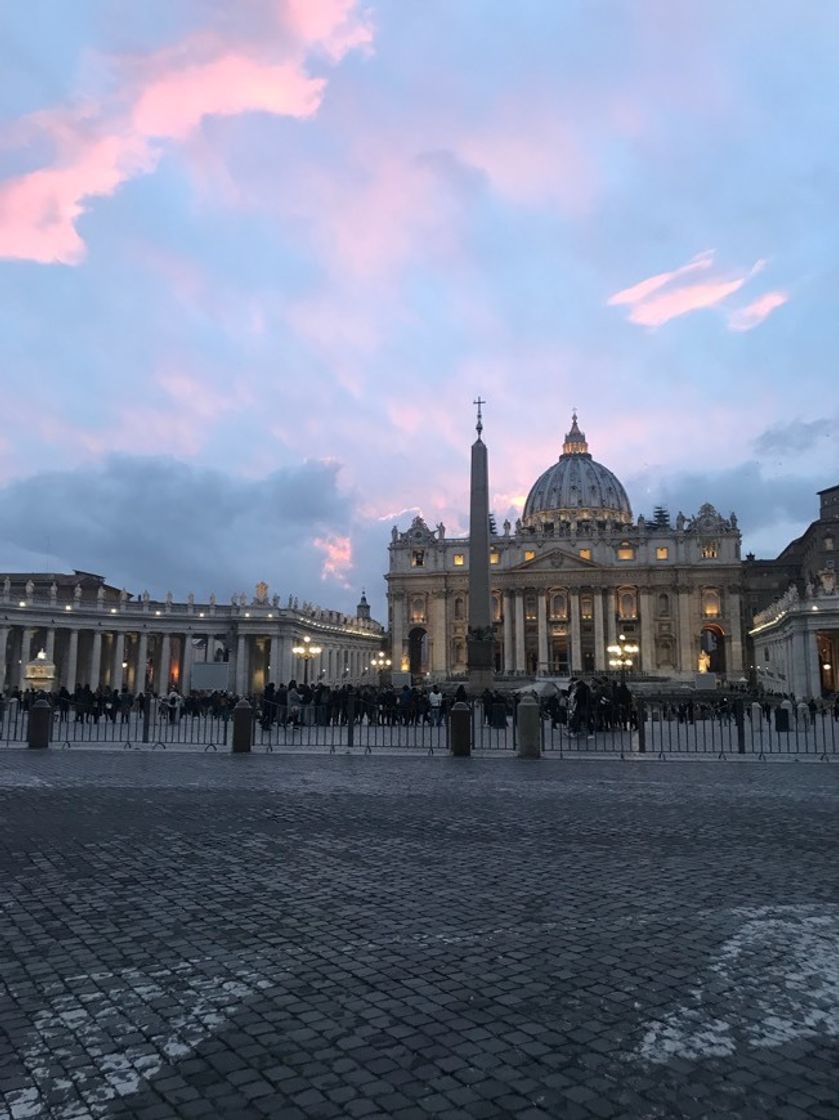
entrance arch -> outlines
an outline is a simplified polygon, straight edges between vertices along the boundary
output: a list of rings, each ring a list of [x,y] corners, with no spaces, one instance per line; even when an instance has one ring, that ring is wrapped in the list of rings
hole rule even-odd
[[[707,624],[702,629],[700,636],[700,650],[709,657],[708,671],[719,674],[724,674],[726,670],[725,634],[721,626],[717,624]]]
[[[409,671],[413,677],[424,676],[428,668],[428,652],[427,631],[421,627],[413,627],[408,634],[408,645]]]

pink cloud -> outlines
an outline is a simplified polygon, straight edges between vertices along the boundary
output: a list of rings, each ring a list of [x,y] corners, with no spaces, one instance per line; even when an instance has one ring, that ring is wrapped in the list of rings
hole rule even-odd
[[[688,313],[717,305],[742,288],[745,283],[765,267],[765,260],[758,260],[746,273],[730,278],[719,276],[697,283],[684,283],[682,278],[696,271],[712,268],[714,261],[714,251],[706,251],[699,254],[685,265],[671,271],[655,275],[609,297],[607,306],[629,306],[628,317],[629,321],[642,326],[657,327]]]
[[[644,300],[654,292],[684,275],[702,269],[707,269],[712,266],[714,257],[713,249],[697,254],[688,264],[674,270],[653,276],[631,287],[618,292],[611,296],[607,301],[607,305],[612,306],[628,304],[632,305]]]
[[[353,566],[352,549],[352,542],[349,537],[332,534],[330,536],[314,538],[312,544],[324,554],[321,571],[322,580],[334,579],[345,587],[349,587],[350,583],[347,577]]]
[[[319,110],[326,79],[311,77],[306,70],[306,52],[319,46],[335,61],[354,46],[368,43],[373,35],[368,23],[354,17],[355,0],[306,0],[306,7],[290,0],[279,14],[289,42],[283,46],[289,57],[279,64],[262,60],[263,44],[245,44],[235,51],[207,37],[195,37],[175,48],[138,60],[117,63],[117,91],[102,103],[44,110],[14,124],[9,131],[14,140],[49,137],[56,149],[50,165],[0,183],[0,257],[78,264],[86,249],[75,225],[93,198],[111,195],[127,180],[155,169],[166,141],[182,142],[198,130],[208,116],[233,116],[256,110],[305,120]]]
[[[736,331],[748,331],[762,323],[774,310],[788,302],[788,294],[778,290],[766,293],[745,307],[731,313],[729,320],[729,329]]]

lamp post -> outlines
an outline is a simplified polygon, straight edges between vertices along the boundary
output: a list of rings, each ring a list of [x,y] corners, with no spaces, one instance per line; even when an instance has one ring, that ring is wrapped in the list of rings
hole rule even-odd
[[[389,671],[392,663],[390,659],[385,656],[384,652],[379,651],[370,663],[370,669],[378,672],[379,685],[383,684],[385,671]]]
[[[317,657],[321,654],[322,650],[320,646],[311,644],[313,640],[308,636],[304,636],[302,645],[297,645],[292,648],[292,653],[304,661],[304,685],[308,685],[309,667],[309,663],[313,658]]]
[[[621,683],[625,682],[627,671],[632,669],[634,656],[640,651],[638,645],[628,640],[624,634],[619,634],[617,644],[609,645],[606,650],[609,655],[609,665],[612,670],[619,669]]]

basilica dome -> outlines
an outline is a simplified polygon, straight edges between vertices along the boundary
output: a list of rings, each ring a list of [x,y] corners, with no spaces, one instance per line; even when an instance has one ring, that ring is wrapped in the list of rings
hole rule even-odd
[[[559,460],[542,474],[532,487],[525,503],[522,520],[525,526],[536,528],[546,524],[556,524],[568,521],[610,521],[628,525],[632,520],[631,507],[624,487],[613,473],[591,457],[585,435],[578,427],[576,413],[573,413],[571,430],[567,433]]]

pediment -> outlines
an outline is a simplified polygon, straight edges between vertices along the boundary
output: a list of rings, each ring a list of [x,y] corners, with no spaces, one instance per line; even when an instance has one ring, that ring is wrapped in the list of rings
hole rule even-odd
[[[555,548],[513,567],[508,570],[534,572],[579,569],[601,569],[600,565],[591,560],[580,557],[579,554],[562,548]]]

